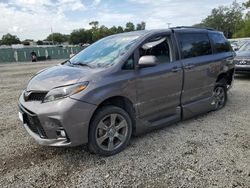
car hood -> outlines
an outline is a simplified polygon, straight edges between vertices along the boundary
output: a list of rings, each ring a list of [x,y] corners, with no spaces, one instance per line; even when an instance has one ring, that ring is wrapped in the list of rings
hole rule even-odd
[[[236,54],[236,58],[250,58],[250,51],[238,51]]]
[[[89,81],[90,76],[94,74],[95,73],[99,72],[103,69],[94,69],[87,67],[74,67],[63,65],[58,65],[41,71],[32,78],[29,82],[27,87],[27,91],[48,91],[56,87],[73,84],[84,81]]]

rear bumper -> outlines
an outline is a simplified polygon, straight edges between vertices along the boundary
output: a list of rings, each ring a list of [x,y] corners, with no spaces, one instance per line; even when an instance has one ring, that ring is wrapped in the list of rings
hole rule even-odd
[[[76,99],[67,98],[60,100],[46,103],[42,103],[37,101],[24,102],[22,94],[19,99],[19,105],[20,111],[23,115],[23,121],[24,127],[31,137],[33,137],[40,145],[55,146],[75,146],[84,144],[88,142],[88,131],[90,120],[96,108],[95,105],[75,100]],[[65,131],[65,136],[60,135],[60,131]]]

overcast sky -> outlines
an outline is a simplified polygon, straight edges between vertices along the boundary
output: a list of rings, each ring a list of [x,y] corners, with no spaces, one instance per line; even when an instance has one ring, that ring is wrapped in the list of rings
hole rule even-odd
[[[221,5],[228,5],[233,2],[230,0],[150,0],[0,0],[0,37],[4,34],[9,33],[17,35],[22,40],[29,38],[34,39],[45,39],[51,32],[51,28],[53,28],[53,32],[57,32],[69,34],[73,29],[82,28],[89,28],[89,22],[96,20],[102,24],[110,27],[114,25],[117,26],[119,25],[124,26],[126,22],[130,21],[137,23],[144,21],[146,22],[146,29],[166,28],[168,22],[173,24],[170,26],[191,25],[198,23],[210,13],[212,9]],[[242,2],[243,0],[237,1]]]

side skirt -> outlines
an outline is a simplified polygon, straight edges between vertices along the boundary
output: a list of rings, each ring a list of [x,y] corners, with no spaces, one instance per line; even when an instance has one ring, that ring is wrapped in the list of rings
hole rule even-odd
[[[148,121],[141,119],[137,118],[136,121],[136,128],[135,135],[139,135],[145,133],[145,132],[149,132],[153,130],[165,127],[172,124],[180,121],[181,119],[181,107],[177,107],[176,110],[176,114],[169,116],[153,121]]]
[[[193,102],[188,104],[182,105],[182,119],[185,120],[195,116],[201,114],[211,111],[215,109],[215,105],[214,102],[213,97],[209,97],[198,101]]]

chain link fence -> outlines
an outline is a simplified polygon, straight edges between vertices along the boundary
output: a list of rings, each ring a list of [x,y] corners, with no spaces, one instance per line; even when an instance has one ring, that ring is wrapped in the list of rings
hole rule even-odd
[[[11,62],[26,62],[31,61],[31,53],[34,52],[36,53],[38,62],[39,61],[43,60],[58,59],[66,59],[70,57],[70,54],[75,54],[79,52],[84,49],[84,47],[79,46],[75,47],[32,47],[16,49],[12,48],[1,48],[0,51],[0,63]]]

